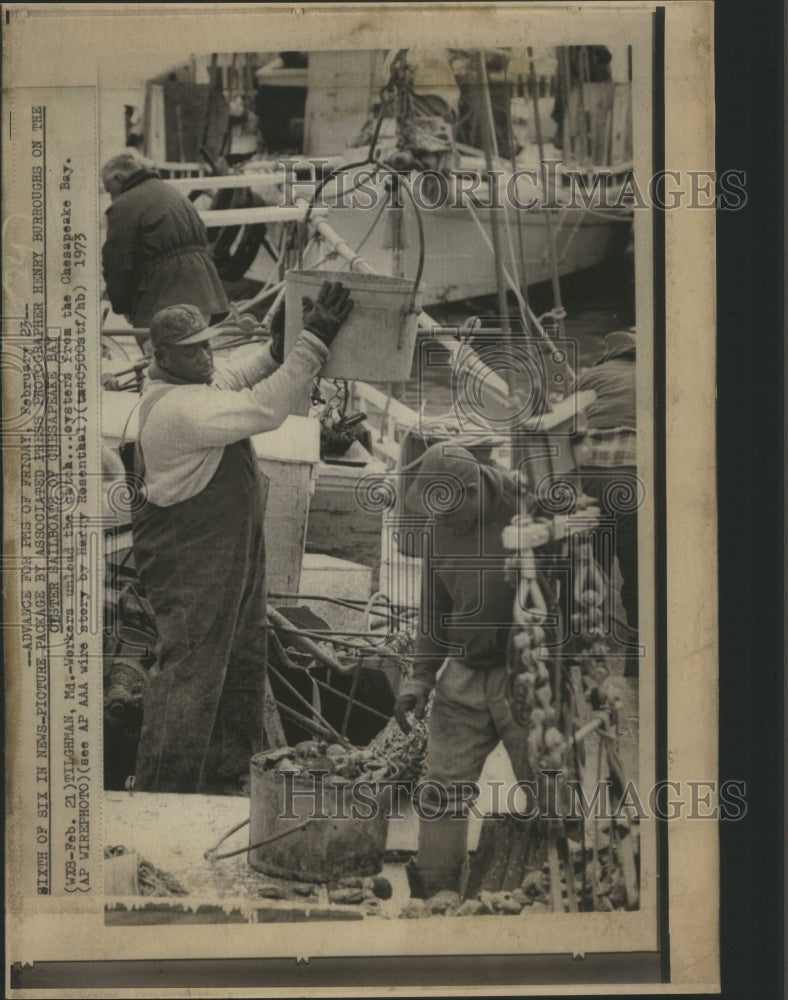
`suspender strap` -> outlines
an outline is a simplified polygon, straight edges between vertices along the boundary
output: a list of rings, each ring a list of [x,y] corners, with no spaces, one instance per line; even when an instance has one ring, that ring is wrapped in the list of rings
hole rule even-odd
[[[143,427],[152,408],[170,389],[175,388],[175,384],[164,383],[160,386],[153,387],[145,398],[141,401],[137,435],[134,445],[133,462],[133,472],[143,479],[145,475],[145,464],[141,446],[141,435]]]

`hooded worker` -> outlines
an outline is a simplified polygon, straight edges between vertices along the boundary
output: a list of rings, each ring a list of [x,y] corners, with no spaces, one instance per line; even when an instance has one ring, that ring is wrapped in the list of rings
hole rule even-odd
[[[265,560],[263,522],[268,480],[260,473],[250,436],[275,429],[306,400],[311,383],[327,359],[331,342],[353,306],[342,284],[325,282],[316,303],[306,300],[302,332],[283,364],[283,319],[278,313],[271,343],[237,352],[232,362],[214,368],[210,339],[213,332],[197,309],[189,304],[166,307],[155,315],[150,326],[154,355],[140,407],[135,466],[144,479],[147,502],[133,514],[133,543],[137,570],[155,614],[158,633],[157,659],[144,694],[143,721],[137,759],[135,789],[148,791],[216,793],[238,791],[240,778],[248,773],[249,758],[262,749],[265,639]]]
[[[418,855],[406,868],[412,898],[427,898],[442,890],[460,891],[463,867],[467,853],[467,817],[463,800],[469,784],[477,782],[488,755],[502,740],[518,780],[530,780],[531,772],[526,753],[526,730],[515,718],[507,697],[507,645],[512,625],[516,589],[505,576],[502,531],[517,512],[520,484],[514,474],[482,462],[466,448],[443,442],[427,449],[404,499],[409,512],[431,516],[431,551],[422,553],[422,615],[416,641],[413,674],[402,683],[394,714],[404,731],[410,730],[409,714],[422,717],[432,688],[436,688],[429,719],[427,779],[423,797],[440,818],[420,820]]]
[[[124,152],[108,161],[102,169],[102,182],[113,200],[107,211],[107,238],[102,250],[103,274],[109,300],[115,313],[126,316],[135,328],[148,328],[154,315],[168,305],[191,304],[204,316],[215,320],[229,312],[229,304],[208,246],[207,231],[190,200],[162,180],[156,170],[145,164],[133,152]]]

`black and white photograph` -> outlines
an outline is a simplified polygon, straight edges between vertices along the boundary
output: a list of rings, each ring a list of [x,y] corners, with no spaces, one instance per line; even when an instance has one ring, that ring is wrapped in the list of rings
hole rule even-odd
[[[240,811],[214,795],[242,797],[252,845],[228,865],[179,852],[181,879],[165,871],[155,894],[230,891],[278,904],[338,918],[630,910],[639,907],[639,828],[625,786],[638,778],[638,491],[633,209],[622,186],[632,174],[630,47],[560,46],[553,50],[268,52],[193,56],[145,84],[137,105],[102,104],[101,121],[126,126],[125,147],[101,166],[105,198],[102,439],[108,470],[123,452],[139,501],[113,532],[105,659],[104,776],[108,840],[152,839],[144,854],[161,853],[159,823],[201,828]],[[478,826],[471,858],[467,815],[491,780],[501,783]],[[599,175],[611,208],[577,205]],[[599,780],[610,783],[611,802],[583,808]],[[566,820],[513,818],[563,806]],[[129,868],[125,854],[110,854],[110,870]],[[549,199],[559,206],[536,213],[528,204]],[[406,809],[399,824],[385,812]]]
[[[715,822],[742,809],[742,789],[716,783],[713,718],[690,739],[683,708],[700,689],[713,701],[715,612],[702,593],[714,521],[682,521],[685,471],[713,424],[710,384],[700,375],[689,412],[701,412],[692,448],[671,450],[687,384],[674,349],[690,357],[713,332],[713,282],[698,274],[695,346],[664,334],[684,285],[665,286],[664,252],[686,259],[706,218],[707,188],[669,163],[654,127],[673,107],[660,55],[666,36],[647,6],[549,11],[527,4],[457,14],[426,8],[394,28],[394,11],[249,5],[225,14],[206,5],[194,15],[173,5],[78,11],[41,21],[49,38],[82,19],[91,73],[52,65],[39,90],[21,70],[12,156],[22,176],[4,195],[6,317],[4,395],[19,401],[6,435],[20,460],[7,482],[21,493],[17,651],[32,680],[9,688],[33,726],[20,734],[14,802],[30,812],[35,838],[12,845],[24,927],[48,926],[65,903],[91,932],[79,959],[466,957],[540,956],[564,962],[549,982],[615,984],[665,981],[668,928],[688,927],[687,948],[706,948],[689,984],[714,982]],[[669,893],[668,846],[672,873],[695,868],[698,913]],[[615,971],[566,971],[572,956],[615,956]],[[667,580],[664,554],[680,550],[687,566]],[[679,497],[675,522],[665,514],[665,485]],[[680,626],[666,616],[679,600],[691,614]],[[19,777],[28,770],[37,788],[30,805]],[[718,188],[731,201],[742,192],[731,177]],[[674,663],[701,661],[674,684]]]

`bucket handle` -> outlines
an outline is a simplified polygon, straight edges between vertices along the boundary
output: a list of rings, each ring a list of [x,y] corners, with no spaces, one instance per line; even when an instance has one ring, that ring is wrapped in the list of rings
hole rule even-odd
[[[258,843],[223,853],[217,854],[218,848],[232,835],[250,823],[251,819],[247,818],[234,826],[222,836],[215,845],[204,852],[204,858],[209,861],[221,860],[249,852],[284,838],[307,827],[313,823],[316,818],[306,820],[287,830],[274,835]]]
[[[303,254],[307,239],[309,220],[318,198],[324,187],[334,178],[344,172],[373,163],[388,174],[397,178],[407,194],[413,207],[417,223],[419,238],[419,258],[411,298],[411,302],[406,314],[411,314],[415,312],[415,303],[423,271],[425,255],[425,239],[423,222],[419,208],[413,195],[409,181],[401,174],[377,158],[367,158],[366,160],[338,166],[328,173],[316,187],[312,201],[308,204],[303,223],[303,237],[299,242],[298,250],[299,268],[303,267]]]

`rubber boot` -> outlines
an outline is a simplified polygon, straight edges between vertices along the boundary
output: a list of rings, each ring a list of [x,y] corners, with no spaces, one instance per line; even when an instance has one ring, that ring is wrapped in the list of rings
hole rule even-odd
[[[449,890],[462,894],[463,872],[467,856],[467,820],[446,817],[436,820],[421,820],[419,827],[419,845],[417,857],[405,865],[411,898],[426,899],[443,890]]]

